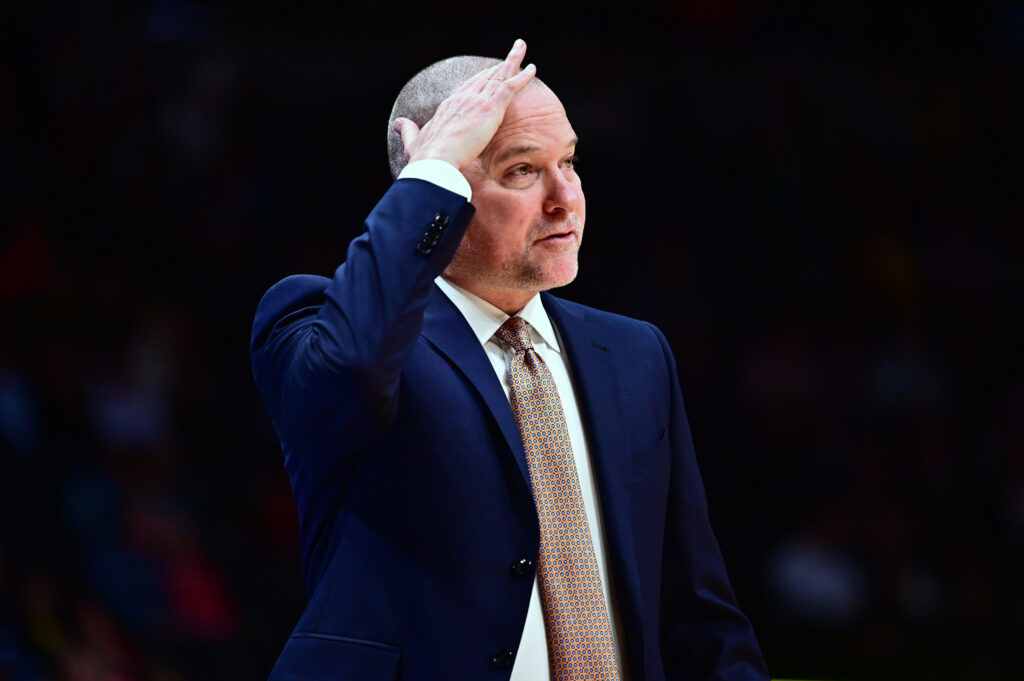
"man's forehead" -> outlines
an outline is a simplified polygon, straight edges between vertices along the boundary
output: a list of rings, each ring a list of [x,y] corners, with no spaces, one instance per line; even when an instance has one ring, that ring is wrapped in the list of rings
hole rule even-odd
[[[531,85],[518,95],[509,107],[501,124],[482,155],[491,157],[495,162],[514,154],[546,149],[553,146],[559,151],[576,143],[576,137],[561,103],[551,90],[542,85],[536,88]]]
[[[513,157],[546,151],[553,151],[558,152],[574,148],[579,141],[573,133],[566,141],[564,145],[553,149],[538,143],[529,142],[515,143],[519,140],[507,140],[507,144],[500,144],[485,151],[484,155],[488,156],[489,163],[499,164]]]
[[[519,121],[529,121],[529,119],[552,115],[566,117],[566,112],[559,98],[547,85],[541,82],[533,81],[515,96],[509,105],[499,130],[504,127],[512,125]]]

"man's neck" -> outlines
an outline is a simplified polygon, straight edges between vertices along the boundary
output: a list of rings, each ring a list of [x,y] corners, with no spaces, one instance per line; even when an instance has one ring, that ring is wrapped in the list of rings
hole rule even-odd
[[[499,289],[485,286],[473,281],[464,281],[444,274],[443,277],[448,281],[466,291],[475,295],[500,309],[510,316],[514,316],[523,309],[526,305],[538,292],[521,290]]]

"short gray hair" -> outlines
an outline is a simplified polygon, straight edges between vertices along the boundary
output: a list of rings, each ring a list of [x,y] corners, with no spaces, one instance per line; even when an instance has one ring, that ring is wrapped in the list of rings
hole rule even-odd
[[[408,161],[400,135],[392,129],[396,118],[407,118],[421,128],[432,118],[440,104],[467,79],[488,68],[500,63],[500,59],[475,56],[455,56],[436,62],[422,70],[406,83],[395,100],[388,123],[387,146],[390,169],[393,177],[397,177]]]

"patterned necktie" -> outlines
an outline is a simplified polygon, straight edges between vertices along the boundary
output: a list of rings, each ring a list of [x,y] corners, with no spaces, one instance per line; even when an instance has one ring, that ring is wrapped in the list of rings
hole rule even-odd
[[[609,615],[605,605],[601,581],[563,411],[552,375],[532,345],[526,321],[519,317],[510,317],[496,333],[515,353],[508,363],[511,403],[520,430],[540,526],[539,578],[552,678],[556,681],[618,681],[619,677]]]

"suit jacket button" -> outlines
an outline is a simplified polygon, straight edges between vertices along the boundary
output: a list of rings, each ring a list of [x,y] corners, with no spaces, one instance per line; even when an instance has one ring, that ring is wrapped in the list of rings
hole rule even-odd
[[[500,668],[507,668],[512,665],[514,659],[514,655],[512,651],[505,649],[498,649],[493,653],[491,660],[491,664]]]
[[[433,227],[442,229],[448,225],[449,221],[449,217],[446,213],[440,212],[435,215],[433,219],[432,224]]]
[[[521,577],[530,574],[533,567],[533,561],[525,556],[519,558],[511,564],[511,571],[514,576]]]

